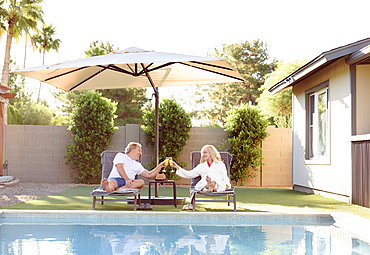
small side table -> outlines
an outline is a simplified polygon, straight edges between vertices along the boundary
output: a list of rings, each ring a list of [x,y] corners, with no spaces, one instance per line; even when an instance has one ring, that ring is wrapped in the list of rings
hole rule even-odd
[[[158,190],[157,185],[160,184],[168,183],[173,185],[173,194],[174,200],[173,198],[174,204],[174,206],[177,207],[176,198],[176,185],[175,181],[171,180],[153,180],[149,181],[149,200],[152,205],[151,190],[151,185],[154,184],[155,186],[155,197],[158,197]]]

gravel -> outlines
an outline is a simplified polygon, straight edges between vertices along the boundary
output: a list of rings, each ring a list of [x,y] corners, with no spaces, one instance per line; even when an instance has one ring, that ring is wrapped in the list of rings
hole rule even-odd
[[[27,182],[23,183],[21,182],[14,186],[9,187],[0,185],[0,208],[2,207],[11,205],[26,201],[30,201],[36,199],[46,196],[56,194],[63,191],[76,186],[79,184],[67,183],[33,183]]]

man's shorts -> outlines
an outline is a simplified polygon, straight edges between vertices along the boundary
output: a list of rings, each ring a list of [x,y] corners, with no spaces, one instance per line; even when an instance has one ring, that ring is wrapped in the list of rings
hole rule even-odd
[[[125,186],[126,183],[124,179],[119,177],[115,177],[113,178],[109,178],[108,181],[111,180],[115,180],[117,183],[118,184],[118,188]]]

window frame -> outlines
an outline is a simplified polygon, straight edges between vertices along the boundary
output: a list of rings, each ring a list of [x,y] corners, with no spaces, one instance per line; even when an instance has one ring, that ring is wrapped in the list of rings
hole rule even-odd
[[[306,118],[306,126],[305,124],[306,132],[305,157],[305,164],[330,164],[331,153],[330,152],[330,107],[329,80],[324,82],[306,91],[305,90]],[[318,121],[313,121],[318,117],[316,108],[318,110],[318,96],[325,92],[326,92],[326,113],[327,111],[326,120],[326,156],[315,156],[318,152],[318,140],[319,142],[318,133],[314,131],[319,129]]]

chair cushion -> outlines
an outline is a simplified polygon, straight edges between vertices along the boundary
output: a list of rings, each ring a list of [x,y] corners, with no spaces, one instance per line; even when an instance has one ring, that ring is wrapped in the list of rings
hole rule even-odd
[[[102,189],[98,188],[93,189],[93,190],[90,195],[93,196],[102,196],[109,195],[122,196],[133,195],[138,196],[139,193],[140,195],[140,189],[128,189],[130,188],[125,189],[121,189],[114,191],[106,191]]]

